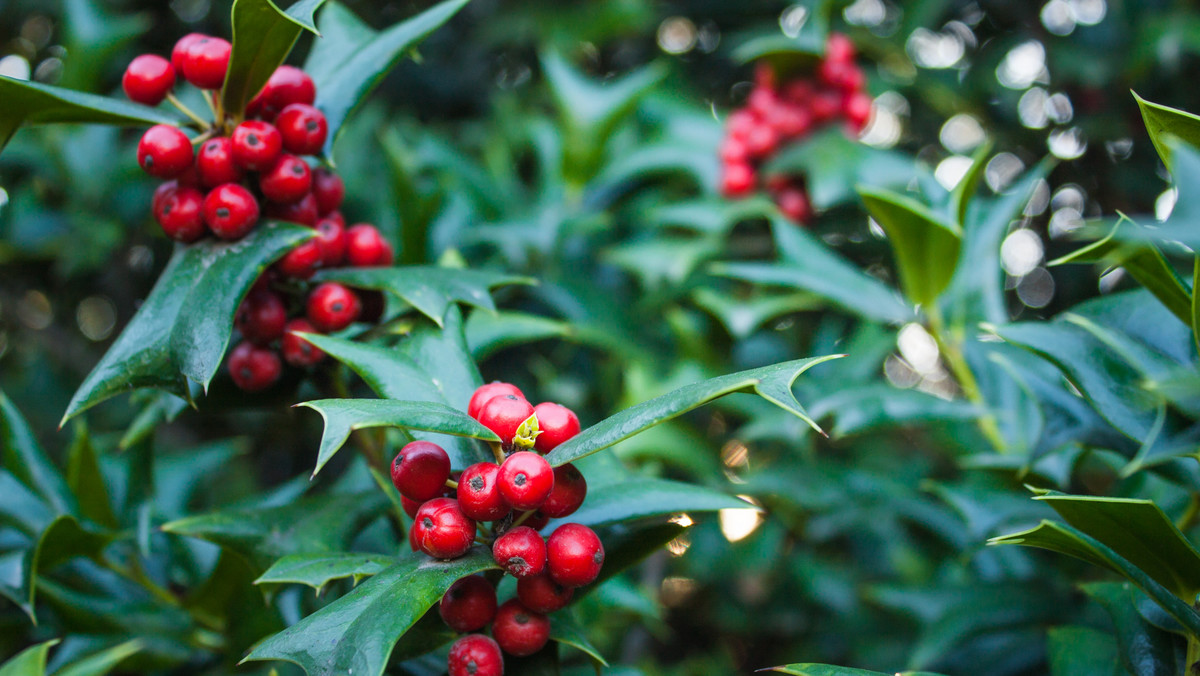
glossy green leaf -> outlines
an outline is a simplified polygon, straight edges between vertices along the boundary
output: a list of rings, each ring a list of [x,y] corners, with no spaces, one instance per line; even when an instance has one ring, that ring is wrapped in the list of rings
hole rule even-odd
[[[461,310],[457,304],[451,304],[442,320],[442,328],[426,322],[419,325],[397,345],[397,349],[408,357],[427,373],[433,375],[433,380],[447,404],[464,412],[476,388],[483,384],[483,380],[467,346],[465,334],[465,325]]]
[[[272,0],[234,0],[231,18],[233,47],[221,94],[222,105],[227,115],[240,116],[249,102],[262,88],[278,66],[282,64],[303,31],[317,32],[313,16],[324,0],[300,0],[284,11],[279,9]]]
[[[318,92],[315,104],[327,117],[329,132],[324,153],[331,156],[333,145],[344,123],[362,104],[370,93],[410,50],[464,7],[469,0],[446,0],[409,19],[377,33],[360,22],[351,22],[345,19],[347,12],[340,7],[333,12],[325,12],[317,26],[326,37],[319,40],[338,40],[339,44],[314,49],[304,68],[313,78]],[[330,20],[339,24],[339,29],[325,30],[325,14],[330,14]]]
[[[366,554],[346,552],[311,552],[286,556],[278,560],[256,580],[254,584],[295,583],[307,585],[319,593],[331,580],[354,578],[355,584],[362,578],[371,576],[380,572],[396,562],[396,557],[374,554]]]
[[[1160,242],[1178,242],[1193,250],[1200,250],[1200,148],[1168,138],[1166,142],[1172,153],[1170,168],[1177,199],[1168,219],[1154,228],[1130,229],[1123,230],[1120,234],[1123,239],[1142,241],[1149,239]]]
[[[793,664],[784,666],[773,667],[769,670],[796,676],[941,676],[932,672],[923,672],[911,671],[886,673],[821,664]]]
[[[49,649],[59,643],[59,639],[54,639],[33,646],[24,650],[4,663],[0,667],[0,676],[44,676]]]
[[[984,177],[987,164],[992,148],[990,140],[979,147],[972,157],[972,163],[968,171],[955,186],[951,194],[949,215],[955,222],[965,225],[967,221],[968,212],[971,201],[980,183]]]
[[[806,66],[811,68],[824,53],[832,11],[837,4],[831,0],[804,0],[796,4],[805,10],[804,19],[795,35],[784,35],[776,31],[754,37],[737,46],[733,52],[733,57],[736,62],[743,63],[765,59],[777,62],[786,57],[786,65],[793,67]]]
[[[36,493],[60,514],[77,514],[79,508],[77,502],[61,472],[49,457],[38,441],[28,423],[4,392],[0,390],[0,465],[28,488]]]
[[[810,292],[756,293],[746,298],[719,293],[708,287],[700,287],[693,293],[693,299],[697,305],[716,317],[733,337],[740,339],[748,338],[774,318],[817,309],[824,305],[823,300]]]
[[[897,268],[907,298],[914,304],[927,306],[933,304],[945,289],[954,274],[960,252],[962,232],[959,226],[947,220],[912,198],[896,193],[871,187],[860,186],[858,190],[868,211],[887,233],[895,254]]]
[[[242,555],[258,570],[266,570],[279,559],[292,554],[344,551],[362,528],[381,515],[388,506],[387,498],[378,491],[373,490],[365,493],[329,495],[305,498],[280,507],[245,509],[232,509],[176,520],[163,525],[162,530],[173,534],[203,539]]]
[[[932,424],[975,419],[980,413],[979,408],[969,402],[958,400],[948,401],[918,390],[901,390],[887,383],[874,383],[862,386],[848,386],[834,390],[829,396],[813,401],[808,410],[814,419],[820,420],[829,414],[834,420],[830,433],[834,439],[905,424]]]
[[[586,500],[580,509],[563,520],[593,527],[685,512],[705,512],[726,509],[759,509],[753,505],[731,495],[706,487],[670,480],[634,477],[614,483],[601,486],[589,491]]]
[[[573,621],[568,613],[558,613],[552,618],[550,640],[576,649],[587,655],[598,669],[610,666],[604,658],[586,637],[581,627]]]
[[[383,673],[394,645],[442,596],[452,583],[462,577],[497,567],[490,552],[477,546],[465,556],[449,561],[437,561],[415,556],[402,561],[377,574],[341,598],[313,613],[294,625],[258,644],[243,661],[284,660],[297,664],[310,676],[341,674],[357,674],[361,676],[378,676]]]
[[[1112,635],[1089,627],[1079,626],[1051,627],[1048,631],[1048,645],[1050,676],[1125,676],[1118,654],[1117,644]]]
[[[463,412],[443,404],[425,401],[409,401],[386,399],[327,399],[307,402],[298,405],[316,410],[323,418],[325,425],[317,460],[313,473],[313,477],[342,446],[354,430],[376,427],[396,427],[470,438],[499,443],[500,437]]]
[[[127,659],[139,653],[146,647],[148,642],[142,639],[133,639],[105,649],[67,664],[54,672],[53,676],[104,676],[112,671]]]
[[[550,452],[547,457],[553,466],[559,466],[607,448],[650,427],[683,414],[713,400],[735,392],[751,391],[792,414],[820,433],[820,428],[805,412],[791,391],[791,386],[799,376],[813,366],[840,356],[833,355],[791,361],[719,377],[690,385],[626,409],[590,427]]]
[[[316,235],[312,229],[290,224],[266,223],[238,242],[209,241],[178,247],[150,293],[127,326],[76,391],[63,417],[64,421],[112,396],[141,387],[159,388],[182,397],[189,397],[185,376],[206,386],[218,369],[233,330],[233,316],[244,294],[267,266],[297,244]]]
[[[764,170],[767,175],[777,173],[805,175],[807,190],[812,204],[819,209],[826,209],[854,201],[857,186],[868,186],[874,189],[892,188],[901,189],[911,181],[915,174],[914,158],[895,151],[874,148],[852,140],[839,128],[830,127],[801,142],[790,145],[767,163]]]
[[[68,560],[77,557],[95,557],[114,539],[114,535],[97,533],[83,528],[73,516],[59,515],[39,535],[34,546],[24,552],[16,601],[29,616],[36,620],[34,609],[39,575]]]
[[[1200,149],[1200,117],[1188,112],[1143,100],[1136,92],[1131,91],[1138,105],[1148,134],[1159,156],[1168,167],[1172,167],[1172,154],[1168,137],[1175,137]]]
[[[1137,676],[1173,676],[1188,671],[1176,658],[1175,637],[1147,622],[1137,610],[1135,601],[1140,596],[1132,586],[1126,583],[1095,583],[1082,586],[1084,591],[1107,611],[1113,623],[1119,648],[1116,652],[1127,673]]]
[[[1194,259],[1193,268],[1192,295],[1190,310],[1190,321],[1193,331],[1193,342],[1196,348],[1198,356],[1200,353],[1200,289],[1200,256],[1198,256]]]
[[[319,273],[316,279],[320,281],[337,281],[353,287],[385,291],[395,295],[440,326],[447,310],[452,303],[459,302],[494,312],[495,306],[488,290],[502,286],[516,284],[533,284],[535,279],[487,271],[426,266],[406,266],[382,268],[340,268]]]
[[[22,124],[78,123],[92,123],[128,126],[148,126],[156,124],[177,125],[178,119],[151,108],[128,102],[0,75],[0,100],[5,101],[0,111],[0,151]]]
[[[67,482],[70,489],[77,499],[80,506],[80,515],[110,529],[118,528],[117,518],[113,512],[111,499],[100,466],[97,454],[86,426],[78,424],[75,431],[75,437],[68,452]]]

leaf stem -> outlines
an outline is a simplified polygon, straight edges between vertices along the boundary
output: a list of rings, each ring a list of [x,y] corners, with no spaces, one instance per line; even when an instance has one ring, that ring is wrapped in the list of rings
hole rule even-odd
[[[457,490],[459,485],[458,482],[452,479],[447,479],[445,482],[445,486],[452,489]]]
[[[946,327],[939,307],[934,303],[924,310],[928,320],[929,332],[967,399],[982,410],[977,419],[980,430],[997,452],[1004,453],[1007,447],[995,418],[982,395],[977,381],[965,357],[962,347],[962,336],[952,336]]]
[[[182,113],[198,125],[203,129],[212,129],[212,124],[202,118],[179,100],[173,93],[168,93],[166,99]]]

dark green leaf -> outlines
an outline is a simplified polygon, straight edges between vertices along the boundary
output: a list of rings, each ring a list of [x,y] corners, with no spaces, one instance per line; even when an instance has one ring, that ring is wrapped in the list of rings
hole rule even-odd
[[[752,391],[807,423],[815,430],[821,431],[796,400],[791,390],[794,380],[811,367],[840,356],[832,355],[797,360],[723,376],[687,386],[624,410],[590,427],[555,449],[547,456],[553,466],[559,466],[607,448],[650,427],[683,414],[713,400],[734,392]]]
[[[1197,256],[1194,261],[1193,268],[1192,301],[1190,308],[1190,322],[1193,329],[1193,342],[1196,348],[1198,356],[1200,353],[1200,256]]]
[[[991,142],[986,142],[973,155],[971,167],[954,188],[951,194],[950,207],[950,217],[956,222],[963,225],[967,223],[968,208],[981,180],[984,176],[987,163],[992,147]]]
[[[115,537],[83,529],[73,516],[63,515],[54,519],[39,536],[34,546],[24,552],[19,588],[19,605],[34,619],[35,597],[39,575],[72,558],[83,556],[96,557]]]
[[[1136,598],[1142,596],[1128,583],[1095,583],[1082,586],[1084,591],[1101,605],[1109,614],[1115,627],[1119,650],[1114,651],[1129,674],[1136,676],[1172,676],[1188,671],[1176,663],[1175,640],[1172,635],[1148,623],[1138,612],[1135,604]],[[1113,671],[1110,665],[1108,671]]]
[[[1087,627],[1079,626],[1063,626],[1048,629],[1048,648],[1051,676],[1124,676],[1122,668],[1116,642],[1110,634]]]
[[[961,246],[961,230],[957,224],[950,222],[910,197],[877,188],[860,186],[858,190],[868,211],[887,233],[895,254],[897,267],[906,296],[913,304],[931,306],[949,283],[956,268]]]
[[[327,399],[307,402],[298,405],[316,410],[324,420],[325,424],[316,466],[313,472],[313,477],[342,446],[354,430],[375,427],[396,427],[477,439],[499,443],[501,438],[461,411],[443,404],[424,401],[409,401],[386,399]]]
[[[1200,250],[1200,191],[1196,190],[1200,183],[1200,148],[1168,139],[1168,145],[1172,150],[1172,160],[1170,167],[1177,200],[1167,220],[1154,228],[1134,229],[1126,230],[1121,233],[1122,238],[1136,241],[1150,239],[1160,242],[1178,242],[1193,250]]]
[[[1188,112],[1147,101],[1138,96],[1136,92],[1131,92],[1137,102],[1147,131],[1160,157],[1168,167],[1172,167],[1171,154],[1168,139],[1173,136],[1190,144],[1194,147],[1200,148],[1200,117]]]
[[[0,676],[44,676],[49,649],[59,643],[59,639],[53,639],[28,648],[7,661],[0,666]]]
[[[819,420],[830,414],[835,419],[830,434],[838,438],[897,425],[926,423],[931,424],[940,421],[970,420],[980,415],[980,410],[971,403],[961,400],[948,401],[918,390],[902,390],[886,383],[874,383],[862,386],[837,389],[828,396],[813,402],[809,408],[813,418]]]
[[[395,557],[376,554],[365,554],[346,552],[313,552],[286,556],[277,561],[255,581],[255,584],[286,583],[297,583],[309,586],[319,593],[323,587],[333,580],[353,577],[356,584],[362,578],[376,574],[396,562]]]
[[[598,669],[602,667],[609,667],[608,663],[595,647],[588,640],[583,631],[570,617],[568,613],[558,613],[553,618],[551,625],[551,631],[550,640],[565,645],[575,648],[583,652],[591,659]]]
[[[117,517],[113,512],[109,493],[102,473],[97,455],[86,426],[78,424],[75,431],[75,437],[68,453],[67,484],[79,502],[81,515],[107,528],[114,529],[118,527]]]
[[[604,485],[590,491],[584,504],[565,520],[595,527],[601,525],[626,522],[649,517],[668,515],[683,512],[701,512],[725,509],[759,509],[753,505],[731,495],[705,487],[669,480],[645,478],[630,478],[614,483]]]
[[[140,652],[146,647],[148,641],[140,639],[135,639],[113,646],[67,664],[54,672],[53,676],[103,676],[110,672],[127,659]]]
[[[454,407],[465,411],[476,388],[484,383],[466,344],[465,327],[462,314],[458,304],[450,305],[442,321],[442,329],[430,323],[424,323],[412,331],[398,346],[399,351],[406,355],[427,373],[434,376],[433,381],[443,395],[445,402]]]
[[[178,120],[154,109],[128,102],[23,80],[0,76],[0,100],[5,101],[0,111],[0,151],[22,124],[77,123],[94,123],[131,126],[162,124],[176,125]]]
[[[227,114],[240,117],[249,101],[260,91],[277,67],[283,63],[303,30],[316,33],[313,16],[324,0],[299,0],[285,12],[281,10],[270,0],[234,0],[231,19],[233,48],[221,93],[222,106]]]
[[[377,574],[340,599],[326,606],[287,629],[262,641],[243,661],[279,659],[297,664],[311,676],[342,674],[356,674],[360,676],[378,676],[383,673],[394,645],[459,578],[496,567],[491,554],[479,546],[464,556],[450,561],[439,561],[413,556]]]
[[[878,189],[887,188],[901,189],[915,176],[915,164],[913,158],[894,151],[875,148],[857,142],[847,137],[840,129],[832,128],[814,135],[810,138],[787,147],[765,166],[766,175],[777,173],[805,175],[807,182],[807,190],[813,205],[819,209],[826,209],[853,201],[857,185]]]
[[[820,664],[793,664],[784,666],[774,667],[770,670],[796,676],[940,676],[932,672],[915,672],[911,671],[901,672],[890,672],[886,673]]]
[[[0,465],[30,489],[39,495],[60,514],[78,514],[78,505],[62,474],[40,445],[23,416],[4,392],[0,390]]]
[[[745,339],[752,335],[772,319],[785,315],[818,309],[824,304],[823,300],[810,292],[757,293],[747,298],[737,297],[719,293],[708,287],[700,287],[693,293],[693,298],[697,305],[709,312],[721,322],[734,338]]]

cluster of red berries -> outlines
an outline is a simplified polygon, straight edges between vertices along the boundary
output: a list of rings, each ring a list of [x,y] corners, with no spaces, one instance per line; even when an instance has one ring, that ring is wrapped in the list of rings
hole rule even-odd
[[[601,541],[592,529],[577,523],[562,524],[545,540],[538,532],[552,518],[565,518],[579,509],[587,494],[587,484],[582,474],[569,463],[553,469],[544,455],[580,432],[580,421],[570,409],[551,401],[532,406],[516,386],[498,381],[478,388],[469,402],[468,413],[502,439],[497,453],[500,463],[480,462],[454,474],[447,454],[440,446],[423,440],[406,444],[391,464],[392,481],[400,493],[405,511],[415,520],[409,534],[411,547],[440,560],[462,557],[476,542],[490,545],[497,564],[517,579],[517,597],[498,605],[494,581],[477,574],[457,580],[440,600],[439,612],[448,627],[465,634],[450,648],[449,676],[498,676],[503,673],[503,653],[523,657],[540,651],[550,639],[550,621],[547,614],[565,607],[577,588],[591,583],[598,577],[605,557]],[[490,623],[492,637],[476,633]]]
[[[326,333],[341,330],[356,320],[375,321],[382,312],[383,297],[376,292],[355,292],[337,283],[325,283],[308,290],[305,283],[321,267],[391,265],[394,255],[392,247],[374,226],[365,223],[348,226],[340,210],[346,190],[339,175],[303,157],[319,154],[327,139],[328,125],[324,114],[313,106],[317,88],[309,75],[291,66],[280,66],[248,105],[244,120],[220,109],[211,91],[223,87],[232,47],[224,39],[193,33],[178,40],[169,59],[150,54],[138,56],[129,64],[121,83],[130,100],[153,106],[167,98],[203,127],[195,140],[173,125],[157,125],[144,132],[137,151],[139,165],[150,175],[167,180],[154,192],[152,212],[168,238],[189,244],[210,233],[223,240],[239,240],[253,230],[262,216],[312,227],[318,235],[288,252],[254,287],[237,313],[236,324],[244,339],[230,354],[229,369],[235,384],[248,392],[266,389],[281,377],[284,362],[302,368],[321,361],[324,353],[294,334],[298,332]],[[177,75],[205,92],[216,120],[205,123],[171,95]],[[288,304],[302,310],[289,320]]]
[[[731,113],[727,120],[727,134],[720,148],[722,167],[722,192],[728,197],[743,197],[753,193],[759,182],[758,168],[784,144],[806,137],[822,126],[842,117],[855,135],[865,126],[871,114],[872,99],[865,90],[865,76],[855,62],[855,49],[850,39],[843,34],[831,33],[827,41],[825,58],[817,65],[815,78],[797,77],[778,87],[775,73],[767,63],[760,64],[756,72],[755,84],[744,107]],[[801,176],[777,174],[765,176],[764,184],[781,211],[795,222],[804,223],[811,219],[813,211]]]

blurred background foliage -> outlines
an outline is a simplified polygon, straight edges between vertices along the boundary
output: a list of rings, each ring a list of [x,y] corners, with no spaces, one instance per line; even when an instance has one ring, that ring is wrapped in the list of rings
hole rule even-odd
[[[1195,463],[1167,459],[1152,472],[1123,472],[1131,445],[1070,397],[1024,449],[992,449],[928,335],[902,311],[839,304],[801,284],[758,283],[723,266],[788,260],[788,240],[800,257],[836,255],[891,287],[898,284],[888,243],[853,194],[862,170],[888,151],[903,159],[882,181],[931,193],[957,185],[983,147],[983,199],[1023,185],[999,241],[1005,320],[1045,320],[1083,301],[1133,288],[1124,272],[1045,263],[1076,248],[1085,221],[1125,212],[1149,222],[1169,214],[1175,199],[1129,90],[1165,105],[1200,111],[1200,93],[1189,81],[1200,61],[1200,14],[1186,1],[1065,0],[1031,3],[947,0],[811,0],[799,2],[475,0],[387,79],[338,140],[334,157],[348,187],[347,217],[380,225],[407,264],[452,260],[538,278],[540,285],[498,291],[499,317],[475,311],[467,322],[467,338],[484,374],[572,407],[586,424],[689,381],[806,355],[845,352],[852,356],[814,371],[801,390],[832,438],[818,438],[768,404],[735,396],[616,447],[616,458],[647,473],[689,480],[750,497],[767,509],[762,517],[734,511],[696,524],[636,570],[587,597],[579,610],[586,632],[621,674],[732,674],[794,661],[830,662],[891,671],[908,666],[961,674],[1061,674],[1063,649],[1115,656],[1117,634],[1094,589],[1076,585],[1104,574],[1045,551],[985,547],[986,538],[1034,524],[1052,511],[1028,499],[1023,482],[1080,493],[1154,498],[1171,516],[1183,513],[1197,483]],[[0,384],[60,461],[80,428],[56,429],[71,394],[143,299],[171,251],[146,208],[154,185],[135,167],[135,131],[71,126],[24,129],[0,157]],[[743,57],[756,39],[797,37],[822,15],[857,44],[876,112],[859,145],[817,136],[832,147],[800,164],[831,196],[806,232],[785,221],[761,198],[730,203],[717,192],[722,119],[748,94],[753,68]],[[319,433],[315,417],[289,410],[284,398],[239,396],[219,383],[197,412],[185,412],[153,436],[154,480],[137,474],[136,447],[118,451],[118,439],[136,414],[152,415],[157,400],[145,393],[104,405],[87,416],[102,471],[125,492],[115,498],[153,524],[222,505],[287,504],[305,491]],[[123,66],[138,52],[168,53],[176,37],[193,30],[228,36],[228,6],[207,0],[0,0],[0,73],[116,96]],[[52,581],[43,586],[52,619],[31,630],[16,607],[0,604],[0,656],[66,628],[78,635],[59,650],[81,654],[125,636],[158,642],[143,668],[193,673],[222,673],[253,641],[291,621],[309,600],[292,588],[271,600],[278,613],[248,612],[222,655],[206,651],[206,636],[84,617],[82,592]],[[173,552],[149,573],[176,594],[201,594],[216,565],[229,568],[221,603],[245,603],[251,575],[209,546],[147,530],[145,549]],[[375,28],[389,25],[427,6],[423,2],[350,2],[345,4]],[[1013,349],[1010,359],[1062,391],[1062,377],[1047,361]],[[364,481],[344,462],[325,470],[351,487]],[[1155,314],[1142,329],[1175,338]],[[1046,156],[1057,160],[1047,174],[1030,173]],[[304,40],[290,60],[303,63]]]

